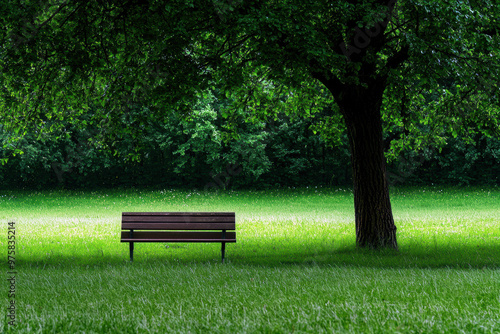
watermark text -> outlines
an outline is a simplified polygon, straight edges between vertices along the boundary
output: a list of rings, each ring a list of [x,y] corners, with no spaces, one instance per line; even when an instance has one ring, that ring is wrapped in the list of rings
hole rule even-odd
[[[7,236],[8,240],[7,245],[8,266],[7,279],[9,289],[8,290],[7,322],[11,327],[16,325],[16,280],[17,271],[16,273],[16,231],[15,222],[8,222],[8,229]]]

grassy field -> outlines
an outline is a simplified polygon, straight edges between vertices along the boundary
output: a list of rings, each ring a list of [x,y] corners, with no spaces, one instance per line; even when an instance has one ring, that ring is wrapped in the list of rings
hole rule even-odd
[[[0,327],[0,332],[33,333],[299,333],[500,333],[500,189],[413,188],[392,190],[393,209],[398,230],[399,252],[369,252],[355,249],[353,199],[350,190],[310,188],[306,189],[204,193],[173,190],[155,191],[124,190],[91,192],[49,191],[39,192],[5,191],[0,193],[0,216],[4,232],[0,247],[7,258],[7,223],[14,220],[16,229],[15,284],[16,327],[7,326],[7,317]],[[128,244],[119,243],[121,211],[235,211],[237,218],[237,243],[226,245],[227,264],[220,264],[220,246],[215,244],[136,244],[133,263],[128,262]],[[7,314],[9,282],[8,267],[4,264],[3,311]]]

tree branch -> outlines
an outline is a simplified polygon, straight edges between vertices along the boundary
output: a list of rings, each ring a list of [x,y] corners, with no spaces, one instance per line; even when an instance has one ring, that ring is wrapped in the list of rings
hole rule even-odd
[[[390,57],[389,58],[386,64],[388,68],[394,69],[396,68],[409,58],[409,46],[405,45],[402,49],[394,54]]]

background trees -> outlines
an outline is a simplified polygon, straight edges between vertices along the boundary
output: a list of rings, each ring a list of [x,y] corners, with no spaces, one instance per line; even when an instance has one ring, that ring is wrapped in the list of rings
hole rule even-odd
[[[292,119],[281,113],[277,119],[266,123],[240,123],[237,131],[239,135],[226,143],[222,138],[228,135],[228,128],[217,103],[208,99],[203,103],[199,103],[193,118],[188,120],[172,115],[167,122],[159,124],[153,121],[147,125],[147,132],[136,142],[130,134],[117,137],[113,150],[104,148],[95,140],[92,128],[79,129],[68,124],[65,133],[57,133],[38,139],[35,133],[29,132],[16,147],[24,152],[13,157],[9,144],[1,150],[0,157],[9,157],[8,163],[0,167],[0,184],[4,188],[44,189],[48,188],[153,187],[161,188],[184,187],[213,191],[226,189],[253,188],[262,189],[279,187],[334,186],[350,186],[352,181],[349,166],[349,147],[341,142],[335,146],[324,130],[325,139],[313,131],[323,126],[329,126],[328,120],[318,115],[313,119]],[[468,143],[463,137],[451,138],[441,150],[430,148],[417,152],[410,147],[402,147],[397,156],[391,156],[388,165],[388,176],[390,184],[398,186],[413,185],[473,185],[500,186],[500,139],[477,135],[474,143]],[[123,127],[136,123],[133,118],[149,112],[140,109],[123,120]],[[6,132],[0,131],[4,143],[8,142]],[[140,148],[135,160],[129,154]],[[391,137],[387,136],[386,143],[388,150]],[[228,168],[234,172],[228,174]]]

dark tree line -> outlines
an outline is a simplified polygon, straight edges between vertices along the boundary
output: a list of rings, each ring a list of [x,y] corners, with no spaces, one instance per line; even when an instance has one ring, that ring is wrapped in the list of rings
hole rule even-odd
[[[348,146],[340,141],[337,145],[313,131],[322,125],[321,114],[312,119],[300,119],[292,120],[284,114],[279,114],[276,120],[270,122],[242,123],[238,125],[237,135],[225,141],[223,136],[228,135],[227,124],[213,100],[199,105],[192,118],[187,119],[173,115],[164,123],[151,121],[147,125],[147,131],[141,139],[124,134],[114,139],[113,150],[103,148],[104,143],[95,142],[95,131],[90,128],[79,128],[69,124],[59,133],[39,139],[32,130],[17,146],[24,153],[10,158],[7,164],[0,166],[0,183],[3,189],[71,189],[120,187],[193,188],[209,191],[247,188],[258,189],[281,187],[349,186],[352,181],[348,163],[350,158]],[[420,152],[408,150],[402,152],[388,163],[389,183],[394,186],[439,184],[444,185],[500,185],[500,140],[477,135],[475,143],[468,143],[461,137],[453,139],[439,151],[431,146]],[[139,119],[148,115],[148,110],[139,108],[121,119],[123,127],[130,127]],[[1,157],[11,156],[8,147],[1,150]],[[1,139],[7,142],[7,132],[0,132]],[[139,154],[128,157],[131,151]],[[390,138],[385,138],[389,146]]]

